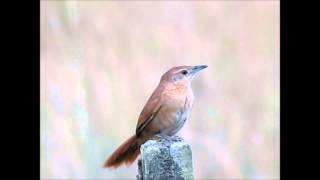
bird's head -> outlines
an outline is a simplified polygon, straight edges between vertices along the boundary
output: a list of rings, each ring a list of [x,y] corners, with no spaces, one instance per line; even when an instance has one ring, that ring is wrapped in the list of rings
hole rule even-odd
[[[161,78],[161,82],[164,82],[173,83],[176,85],[185,85],[189,86],[191,83],[195,75],[200,71],[208,67],[207,65],[198,65],[194,66],[180,66],[174,67],[169,70],[164,74],[163,74]]]

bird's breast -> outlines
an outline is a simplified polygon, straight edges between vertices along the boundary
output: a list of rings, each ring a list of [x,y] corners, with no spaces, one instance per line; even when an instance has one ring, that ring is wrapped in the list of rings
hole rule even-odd
[[[171,96],[162,104],[161,109],[157,115],[157,116],[154,122],[159,128],[160,126],[160,133],[162,133],[170,136],[175,134],[181,129],[188,118],[190,114],[192,108],[193,100],[193,96],[192,92],[185,92],[187,93],[177,94],[173,95],[175,96]]]

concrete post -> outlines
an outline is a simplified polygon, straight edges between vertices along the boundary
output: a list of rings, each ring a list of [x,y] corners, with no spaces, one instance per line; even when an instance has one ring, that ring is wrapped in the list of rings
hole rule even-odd
[[[192,156],[190,145],[186,143],[183,139],[177,136],[169,137],[162,138],[156,137],[152,139],[145,142],[140,148],[141,153],[140,158],[138,161],[139,172],[137,176],[137,180],[178,180],[182,179],[189,180],[194,179],[193,175]]]

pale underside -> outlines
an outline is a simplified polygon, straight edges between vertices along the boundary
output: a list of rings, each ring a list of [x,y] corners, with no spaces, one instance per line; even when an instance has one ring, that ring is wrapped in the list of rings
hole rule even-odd
[[[171,90],[164,90],[159,97],[151,97],[150,102],[154,102],[153,113],[146,118],[142,123],[142,121],[138,122],[137,130],[137,134],[141,135],[146,138],[150,137],[151,135],[160,134],[171,136],[177,133],[183,126],[186,121],[189,117],[192,108],[193,102],[193,94],[191,88],[180,88],[176,94],[177,89]],[[143,112],[140,117],[140,118],[144,117],[145,112]],[[176,93],[173,95],[172,93]]]

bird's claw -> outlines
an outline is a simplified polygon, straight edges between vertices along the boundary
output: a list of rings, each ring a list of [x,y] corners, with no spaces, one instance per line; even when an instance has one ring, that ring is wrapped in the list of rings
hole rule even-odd
[[[171,140],[170,136],[163,134],[158,134],[154,136],[158,139],[164,139],[171,142]]]

